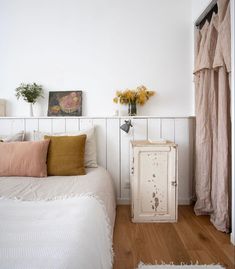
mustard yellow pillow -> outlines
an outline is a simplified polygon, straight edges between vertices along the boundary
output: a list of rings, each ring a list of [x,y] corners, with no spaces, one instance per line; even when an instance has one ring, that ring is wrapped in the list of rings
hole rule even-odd
[[[64,176],[81,175],[85,175],[84,159],[86,135],[74,136],[49,136],[45,135],[43,139],[50,139],[50,143],[48,151],[47,162],[47,171],[48,175],[53,176]]]

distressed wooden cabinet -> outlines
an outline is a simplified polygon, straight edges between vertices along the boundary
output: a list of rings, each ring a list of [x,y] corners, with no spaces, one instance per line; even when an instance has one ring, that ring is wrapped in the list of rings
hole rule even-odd
[[[130,158],[130,168],[131,190],[131,206],[132,222],[177,222],[178,194],[178,179],[177,166],[178,162],[177,157],[177,145],[169,141],[165,141],[152,143],[148,141],[131,141]]]

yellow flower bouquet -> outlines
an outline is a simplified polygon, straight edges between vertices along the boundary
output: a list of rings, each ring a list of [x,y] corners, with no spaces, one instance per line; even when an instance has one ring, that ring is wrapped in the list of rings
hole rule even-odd
[[[116,94],[115,98],[112,100],[116,103],[124,104],[128,104],[128,114],[131,116],[133,116],[137,114],[136,111],[136,104],[143,105],[149,100],[149,98],[155,94],[155,92],[153,91],[148,90],[145,86],[140,86],[133,90],[129,89],[127,89],[123,91],[117,91]]]

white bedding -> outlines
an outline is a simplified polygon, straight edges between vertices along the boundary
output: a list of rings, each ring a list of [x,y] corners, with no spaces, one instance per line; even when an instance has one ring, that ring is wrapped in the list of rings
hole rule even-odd
[[[111,227],[113,227],[115,218],[116,206],[114,188],[112,179],[108,172],[104,168],[99,166],[98,168],[87,168],[86,171],[87,174],[83,176],[52,176],[44,178],[22,177],[0,177],[0,197],[3,197],[27,201],[40,200],[51,200],[68,197],[78,196],[83,193],[93,193],[102,200],[107,210],[107,213],[110,219]]]
[[[26,201],[0,200],[0,213],[1,217],[0,224],[0,268],[9,269],[17,268],[40,269],[65,269],[112,269],[112,249],[111,230],[108,223],[108,219],[102,204],[96,198],[89,196],[82,196],[75,198],[69,198],[64,200],[44,201]]]
[[[104,242],[108,237],[112,242],[112,233],[115,217],[115,198],[113,184],[111,177],[103,167],[86,169],[88,175],[80,176],[61,177],[57,176],[44,178],[16,177],[0,177],[0,220],[0,260],[0,268],[49,268],[106,269],[110,268],[111,250],[110,242]],[[50,223],[44,227],[51,226],[42,233],[34,224],[43,225],[43,219],[50,217]],[[11,257],[8,261],[12,260],[15,266],[3,266],[3,262],[7,262],[7,257]],[[17,257],[22,256],[20,252],[24,251],[25,259],[18,265]],[[29,227],[34,233],[27,235],[27,229],[30,224],[34,225]],[[49,253],[54,253],[51,258],[46,259],[45,265],[45,256]],[[54,239],[50,237],[53,226],[55,234]],[[33,263],[27,267],[23,262],[27,263],[29,260]],[[15,250],[14,247],[15,243],[22,247]],[[39,241],[41,249],[37,252],[37,244]],[[30,239],[25,246],[25,238]],[[54,267],[54,261],[58,258],[58,262]],[[37,266],[37,264],[41,264],[44,260],[43,266]],[[35,215],[29,215],[35,211]],[[15,237],[11,237],[11,234],[15,234]],[[73,229],[69,230],[72,224]],[[14,256],[17,262],[14,263]],[[28,216],[23,215],[30,213]],[[58,245],[58,249],[54,246]],[[74,263],[78,263],[77,267]],[[31,256],[36,258],[31,259]]]

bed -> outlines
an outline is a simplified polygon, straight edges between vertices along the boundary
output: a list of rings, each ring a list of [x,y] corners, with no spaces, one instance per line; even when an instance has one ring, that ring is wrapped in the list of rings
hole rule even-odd
[[[112,236],[115,217],[115,197],[113,183],[109,173],[103,168],[99,166],[98,168],[86,168],[87,175],[81,176],[52,176],[44,178],[20,177],[0,177],[0,268],[39,268],[100,269],[108,269],[112,268]]]

